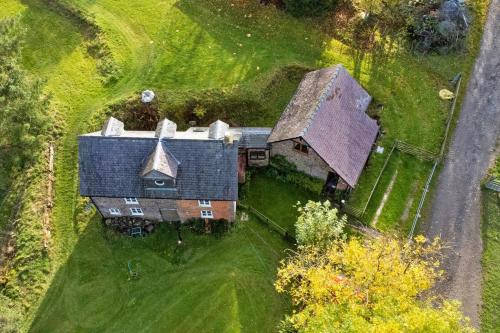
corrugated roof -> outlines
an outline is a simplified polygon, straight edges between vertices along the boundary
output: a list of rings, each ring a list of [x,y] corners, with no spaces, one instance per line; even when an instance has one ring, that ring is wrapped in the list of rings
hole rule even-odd
[[[162,139],[161,143],[179,162],[177,173],[176,184],[177,191],[145,191],[145,185],[146,179],[141,178],[141,174],[151,154],[155,149],[158,143],[158,138],[132,137],[79,136],[79,160],[80,194],[84,196],[127,197],[156,197],[181,199],[237,200],[238,194],[237,172],[238,150],[238,143],[227,145],[221,140],[194,140]]]
[[[351,186],[355,186],[366,162],[378,132],[378,124],[366,114],[366,110],[371,100],[371,96],[353,79],[341,64],[333,67],[322,69],[306,74],[295,94],[270,135],[268,142],[281,141],[301,137],[319,154],[332,169],[336,172]]]

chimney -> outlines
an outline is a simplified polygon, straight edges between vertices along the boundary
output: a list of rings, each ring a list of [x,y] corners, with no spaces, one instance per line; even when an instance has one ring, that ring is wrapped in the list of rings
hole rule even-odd
[[[106,122],[103,127],[101,133],[102,136],[120,136],[123,134],[124,130],[124,124],[120,121],[115,118],[111,117],[106,121]]]
[[[219,120],[217,120],[209,126],[209,132],[208,137],[212,139],[222,139],[224,138],[226,133],[229,129],[229,125],[226,123]]]
[[[160,138],[158,139],[165,138],[172,138],[175,136],[177,125],[173,122],[165,118],[158,123],[155,133],[155,137]]]

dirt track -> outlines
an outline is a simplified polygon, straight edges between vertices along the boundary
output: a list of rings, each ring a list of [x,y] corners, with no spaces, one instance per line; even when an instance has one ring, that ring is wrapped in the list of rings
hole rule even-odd
[[[473,74],[468,83],[464,102],[450,148],[445,160],[444,168],[439,177],[436,191],[433,200],[430,218],[427,222],[427,235],[431,237],[440,236],[451,246],[445,264],[447,279],[437,287],[445,296],[461,300],[466,315],[470,317],[474,326],[479,327],[479,316],[481,304],[481,292],[482,272],[481,265],[482,243],[480,225],[480,212],[481,200],[480,181],[484,177],[498,137],[500,125],[500,0],[491,0],[489,15],[484,31],[480,54],[476,61]]]

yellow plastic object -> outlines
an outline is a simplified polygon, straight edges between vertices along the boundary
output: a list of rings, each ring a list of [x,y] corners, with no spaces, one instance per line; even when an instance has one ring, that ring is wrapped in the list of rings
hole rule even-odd
[[[446,100],[450,100],[454,98],[454,93],[450,91],[447,89],[443,89],[439,91],[439,95],[441,99]]]

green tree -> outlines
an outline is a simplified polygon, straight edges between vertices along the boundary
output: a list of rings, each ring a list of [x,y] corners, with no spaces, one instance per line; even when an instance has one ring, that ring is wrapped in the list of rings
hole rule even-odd
[[[286,10],[295,16],[318,16],[325,13],[327,11],[333,9],[338,0],[283,0]]]
[[[333,241],[341,237],[345,226],[347,222],[347,219],[345,215],[340,218],[337,213],[337,209],[331,207],[330,201],[322,202],[308,201],[303,207],[298,202],[298,208],[299,216],[296,223],[296,236],[298,244],[302,246],[307,245],[314,245],[323,248],[328,246]]]
[[[443,274],[439,262],[441,247],[439,240],[429,242],[423,237],[416,237],[414,242],[410,243],[388,236],[371,239],[353,238],[349,240],[336,240],[327,250],[312,246],[300,247],[297,253],[281,263],[275,287],[279,293],[286,293],[290,295],[295,309],[292,315],[286,318],[282,325],[283,330],[301,332],[465,332],[474,332],[460,311],[458,301],[442,301],[436,297],[423,296]]]
[[[22,38],[24,32],[17,17],[0,21],[0,153],[3,166],[9,165],[13,167],[22,168],[36,157],[36,153],[45,140],[44,139],[50,128],[48,113],[50,104],[49,99],[43,92],[43,82],[38,79],[33,79],[20,67]]]

